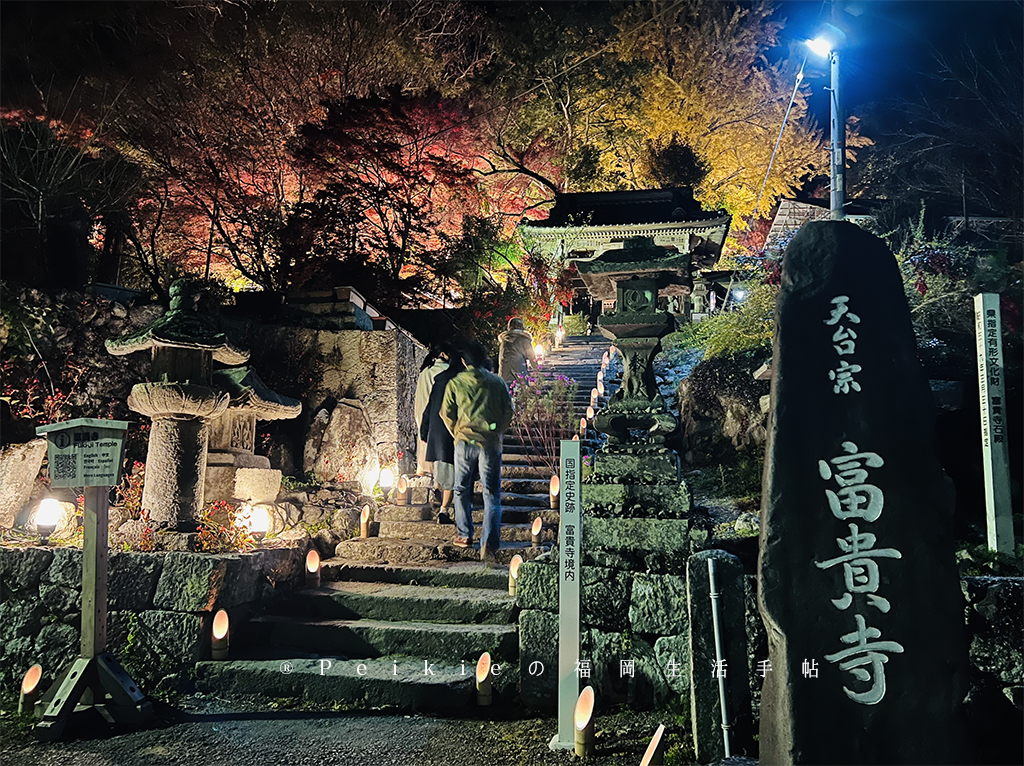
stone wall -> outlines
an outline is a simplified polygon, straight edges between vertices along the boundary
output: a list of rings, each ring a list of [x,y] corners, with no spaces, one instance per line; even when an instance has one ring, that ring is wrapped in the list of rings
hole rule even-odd
[[[687,607],[686,561],[674,572],[627,572],[605,567],[583,565],[581,596],[581,657],[597,659],[591,681],[603,703],[664,704],[675,698],[689,708],[690,628]],[[1021,762],[1014,749],[1023,739],[1021,716],[1024,711],[1024,660],[1020,638],[1024,631],[1024,578],[996,577],[965,577],[961,582],[965,598],[965,617],[970,648],[971,686],[967,708],[976,752],[988,754],[983,762]],[[522,610],[519,621],[522,694],[525,704],[537,710],[554,711],[557,698],[558,634],[557,549],[521,565],[516,600]],[[746,646],[751,711],[732,711],[734,721],[748,721],[757,732],[762,680],[757,664],[768,657],[766,632],[758,611],[756,575],[744,576],[745,606],[741,640]],[[635,659],[635,678],[620,679],[619,659]],[[540,676],[529,673],[530,664],[539,660],[546,671]],[[725,624],[722,632],[734,634],[740,626]],[[670,676],[671,661],[677,662],[678,676]]]
[[[296,425],[299,432],[292,447],[295,473],[303,472],[303,450],[317,415],[324,409],[330,415],[339,400],[358,400],[368,420],[380,463],[384,465],[395,461],[403,453],[401,465],[404,471],[414,464],[417,428],[413,421],[414,392],[420,365],[427,350],[401,330],[338,330],[259,324],[228,319],[225,324],[234,341],[251,349],[253,365],[275,390],[303,400],[303,413]],[[274,376],[292,376],[295,380],[275,380]],[[274,367],[284,368],[272,375]]]
[[[197,661],[209,658],[212,615],[223,607],[235,623],[254,614],[263,598],[269,598],[301,577],[305,548],[278,548],[240,554],[211,555],[176,552],[168,553],[113,552],[109,558],[108,583],[108,650],[122,662],[132,677],[148,692],[175,688]],[[82,549],[33,547],[20,549],[0,548],[0,684],[13,689],[27,668],[39,662],[49,682],[80,652]]]

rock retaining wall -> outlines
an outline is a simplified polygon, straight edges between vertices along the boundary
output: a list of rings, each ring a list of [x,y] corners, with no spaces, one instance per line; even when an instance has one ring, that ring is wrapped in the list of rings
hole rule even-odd
[[[235,341],[252,350],[254,366],[262,371],[282,365],[294,374],[303,366],[306,379],[294,381],[300,387],[290,387],[267,375],[269,385],[282,393],[301,398],[304,406],[297,426],[301,432],[292,447],[292,460],[296,474],[314,468],[320,443],[314,446],[309,464],[304,466],[303,452],[307,441],[318,430],[316,419],[322,410],[327,413],[318,429],[321,440],[331,414],[341,400],[357,400],[369,424],[373,446],[382,465],[395,462],[401,452],[403,472],[414,464],[418,425],[413,422],[414,393],[420,365],[427,350],[401,330],[336,330],[260,324],[229,319],[225,324]],[[359,477],[342,475],[345,480]],[[338,461],[345,457],[339,451]],[[288,468],[278,462],[277,467]]]
[[[301,578],[305,547],[266,549],[249,553],[216,555],[175,552],[167,553],[113,552],[108,561],[108,650],[123,663],[128,672],[147,692],[176,687],[198,660],[209,659],[212,615],[223,607],[235,623],[255,613],[261,602]],[[0,548],[0,684],[13,689],[31,664],[41,663],[46,680],[53,680],[78,653],[80,643],[82,552],[79,548]]]

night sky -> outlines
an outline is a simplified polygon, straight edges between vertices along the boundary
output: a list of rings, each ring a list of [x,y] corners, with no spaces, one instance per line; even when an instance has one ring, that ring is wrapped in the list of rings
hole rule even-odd
[[[840,59],[846,110],[855,114],[859,105],[895,98],[914,99],[919,88],[928,89],[937,85],[928,75],[936,70],[934,52],[954,57],[966,40],[982,57],[996,39],[1017,42],[1019,55],[1024,37],[1024,14],[1020,0],[857,0],[839,3],[839,26],[847,33],[849,47]],[[803,55],[803,40],[815,37],[822,23],[830,20],[830,4],[819,0],[780,0],[780,15],[787,20],[779,55],[785,55],[788,49]],[[827,125],[828,97],[823,89],[828,83],[828,63],[811,53],[806,70],[813,92],[811,108],[821,125]]]

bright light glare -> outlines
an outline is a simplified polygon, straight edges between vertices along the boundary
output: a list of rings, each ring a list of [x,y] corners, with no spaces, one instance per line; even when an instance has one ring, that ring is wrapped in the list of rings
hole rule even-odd
[[[733,294],[736,301],[742,301],[746,296],[746,291],[741,289],[739,290],[735,290]]]
[[[58,523],[62,510],[59,502],[53,498],[44,498],[40,503],[36,517],[36,522],[37,526],[46,526],[55,527]]]
[[[250,517],[250,531],[254,533],[267,533],[269,526],[269,516],[267,506],[259,505],[253,508]]]
[[[542,344],[537,344],[534,349],[535,355],[539,357],[544,355],[544,348]]]
[[[378,482],[381,488],[387,490],[394,486],[394,475],[391,469],[386,467],[381,469]]]
[[[819,37],[814,40],[810,40],[806,41],[806,45],[817,55],[824,57],[828,57],[831,51],[831,43],[823,37]]]

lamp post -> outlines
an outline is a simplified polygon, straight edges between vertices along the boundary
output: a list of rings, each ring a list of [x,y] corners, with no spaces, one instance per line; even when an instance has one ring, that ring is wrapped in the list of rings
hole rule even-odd
[[[830,126],[831,140],[830,163],[830,211],[832,220],[844,220],[845,190],[845,122],[842,110],[840,83],[839,49],[845,37],[838,28],[831,24],[826,26],[825,32],[814,40],[808,40],[806,44],[817,56],[828,57],[830,64],[830,106]]]

